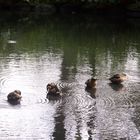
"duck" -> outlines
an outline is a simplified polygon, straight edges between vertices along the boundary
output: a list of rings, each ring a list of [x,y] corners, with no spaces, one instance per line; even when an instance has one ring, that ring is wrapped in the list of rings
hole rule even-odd
[[[116,74],[114,75],[110,78],[108,79],[112,82],[110,83],[116,84],[120,84],[124,81],[127,80],[127,75],[124,73],[120,73],[122,74]]]
[[[90,88],[91,90],[91,88],[95,88],[95,87],[97,83],[97,79],[96,79],[92,77],[93,78],[88,79],[85,83],[86,84],[86,88]]]
[[[48,95],[59,96],[60,96],[60,91],[55,83],[48,83],[46,89],[47,87]]]
[[[22,98],[21,93],[21,91],[19,90],[14,90],[14,91],[9,93],[7,96],[7,98],[9,102],[20,102],[21,98]]]

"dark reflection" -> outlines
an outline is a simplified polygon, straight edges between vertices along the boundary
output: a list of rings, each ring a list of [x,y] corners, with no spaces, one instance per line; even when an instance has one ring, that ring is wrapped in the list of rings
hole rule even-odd
[[[54,101],[52,100],[56,101],[54,100],[60,100],[62,96],[60,95],[53,95],[49,93],[48,92],[46,97],[49,101],[50,100]]]
[[[55,140],[61,140],[65,139],[65,131],[66,131],[64,127],[64,120],[65,118],[63,114],[61,113],[63,112],[58,112],[57,111],[58,115],[59,116],[55,117],[55,126],[53,135],[54,139]]]
[[[88,132],[89,138],[88,140],[93,140],[92,136],[93,138],[93,134],[94,135],[96,134],[93,132],[96,128],[96,124],[95,123],[96,119],[96,115],[94,114],[92,115],[91,115],[88,122],[87,121],[87,125],[89,128]]]
[[[70,43],[66,45],[63,49],[64,54],[63,56],[62,63],[61,72],[62,72],[61,76],[61,80],[65,81],[74,80],[74,78],[77,72],[76,63],[77,65],[77,59],[78,49],[78,45],[77,47],[73,46],[75,44]],[[75,41],[74,39],[73,41]]]
[[[140,110],[139,112],[140,108],[140,105],[138,104],[135,108],[135,113],[133,117],[132,115],[132,120],[133,120],[136,126],[139,131],[140,134],[140,128],[139,130],[140,124]]]
[[[124,87],[123,84],[117,84],[109,83],[109,85],[113,90],[117,91],[121,91],[123,88]]]
[[[20,105],[20,101],[7,101],[9,104],[14,105]]]

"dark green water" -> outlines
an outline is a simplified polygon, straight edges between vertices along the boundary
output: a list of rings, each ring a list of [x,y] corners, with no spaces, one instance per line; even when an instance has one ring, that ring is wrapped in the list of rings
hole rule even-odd
[[[105,18],[101,17],[74,15],[49,17],[51,16],[29,15],[24,18],[20,18],[18,14],[2,13],[0,20],[0,115],[0,139],[23,140],[27,139],[32,140],[65,140],[140,140],[140,19],[123,19]],[[63,93],[62,98],[55,100],[48,100],[46,97],[46,85],[51,82],[55,82]],[[16,89],[21,90],[23,98],[20,105],[13,106],[7,102],[7,94]],[[124,71],[128,76],[128,80],[124,82],[121,86],[113,86],[109,84],[108,78],[113,75]],[[99,79],[95,91],[90,94],[85,89],[85,81],[93,76]]]

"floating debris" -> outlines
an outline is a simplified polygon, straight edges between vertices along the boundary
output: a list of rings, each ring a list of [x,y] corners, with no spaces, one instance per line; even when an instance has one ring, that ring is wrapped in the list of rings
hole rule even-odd
[[[11,44],[15,44],[18,43],[14,40],[8,40],[7,43]]]

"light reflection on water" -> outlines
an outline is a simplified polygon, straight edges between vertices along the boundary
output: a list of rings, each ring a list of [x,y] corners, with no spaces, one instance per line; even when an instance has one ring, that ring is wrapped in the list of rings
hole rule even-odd
[[[0,44],[2,47],[0,50],[0,101],[0,139],[42,139],[46,140],[57,139],[64,139],[68,140],[79,139],[87,140],[91,139],[95,140],[128,139],[135,140],[139,137],[140,125],[139,121],[140,117],[140,87],[140,78],[139,71],[140,65],[139,34],[137,30],[140,30],[138,25],[137,29],[132,25],[130,29],[122,25],[107,20],[103,25],[99,19],[96,21],[80,21],[70,16],[69,22],[63,21],[60,17],[53,20],[51,19],[44,23],[37,25],[35,21],[31,19],[30,23],[21,23],[15,22],[16,26],[9,22],[8,28],[5,24],[5,30],[1,30],[1,37]],[[46,85],[50,82],[56,82],[63,95],[60,99],[48,100],[46,97]],[[109,84],[108,77],[118,72],[123,72],[127,73],[129,79],[121,85],[117,86]],[[16,89],[22,90],[22,99],[21,104],[14,106],[8,103],[6,98],[7,94]],[[85,90],[85,81],[92,76],[95,76],[98,80],[96,89],[90,93]],[[7,44],[6,41],[9,37],[9,32],[11,37],[18,43],[14,44]],[[9,31],[9,27],[11,25],[13,28]]]

